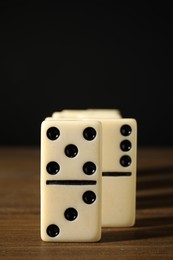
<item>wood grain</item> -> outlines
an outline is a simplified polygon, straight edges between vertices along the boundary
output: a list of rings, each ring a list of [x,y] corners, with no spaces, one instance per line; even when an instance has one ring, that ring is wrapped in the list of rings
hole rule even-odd
[[[85,259],[156,259],[173,259],[173,147],[138,147],[137,186],[137,202],[136,223],[134,227],[126,228],[103,228],[101,241],[94,243],[47,243],[40,240],[40,158],[39,147],[1,147],[0,150],[0,259]]]

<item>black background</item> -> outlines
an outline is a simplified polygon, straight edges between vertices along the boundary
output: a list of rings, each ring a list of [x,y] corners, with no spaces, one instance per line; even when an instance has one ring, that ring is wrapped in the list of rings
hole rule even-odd
[[[1,116],[0,131],[0,145],[38,145],[40,141],[40,125],[46,116],[50,116],[54,112],[62,109],[99,108],[115,108],[121,110],[123,117],[131,117],[136,118],[138,125],[138,144],[142,146],[162,145],[173,145],[173,136],[172,111],[173,107],[172,88],[172,53],[172,7],[166,1],[159,3],[142,1],[132,4],[116,4],[116,1],[17,1],[10,2],[1,0],[0,5],[0,109]]]

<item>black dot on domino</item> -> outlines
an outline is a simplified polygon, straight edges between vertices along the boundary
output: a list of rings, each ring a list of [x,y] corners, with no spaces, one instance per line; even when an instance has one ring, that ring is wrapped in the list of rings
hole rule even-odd
[[[120,130],[121,134],[124,136],[129,136],[131,134],[132,130],[131,126],[126,124],[122,126]]]
[[[51,140],[55,140],[60,136],[60,132],[58,128],[54,127],[50,127],[47,131],[47,137]]]
[[[83,170],[85,174],[90,175],[94,174],[96,170],[96,166],[93,162],[89,161],[87,162],[83,165]]]
[[[126,167],[130,166],[131,162],[131,160],[130,156],[126,155],[125,155],[121,157],[120,160],[120,164],[124,167]]]
[[[46,231],[49,236],[51,237],[55,237],[59,235],[60,231],[59,227],[57,225],[53,224],[52,224],[48,226]]]
[[[65,147],[65,152],[66,156],[70,158],[74,158],[78,153],[78,149],[77,146],[74,145],[74,144],[70,144]]]
[[[60,169],[60,167],[58,163],[53,161],[52,161],[48,163],[46,168],[48,173],[52,175],[54,175],[58,173]]]
[[[73,221],[77,218],[78,214],[77,210],[74,208],[67,208],[64,213],[65,218],[69,221]]]
[[[84,138],[89,141],[93,140],[94,138],[95,140],[96,134],[96,130],[92,127],[88,127],[84,129],[83,134]]]
[[[83,200],[86,204],[90,204],[94,203],[94,202],[96,199],[96,194],[92,191],[86,191],[83,195]]]
[[[128,140],[124,140],[120,143],[120,147],[122,151],[130,151],[130,150],[132,146],[130,141]]]

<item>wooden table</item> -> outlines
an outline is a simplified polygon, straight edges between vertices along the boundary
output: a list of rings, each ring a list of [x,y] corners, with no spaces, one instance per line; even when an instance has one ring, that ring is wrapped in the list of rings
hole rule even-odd
[[[49,243],[43,242],[40,238],[40,173],[40,154],[39,147],[1,147],[0,150],[0,259],[81,259],[132,259],[173,259],[173,147],[156,147],[138,148],[137,185],[137,202],[136,223],[134,227],[126,228],[103,228],[101,241],[94,243]]]

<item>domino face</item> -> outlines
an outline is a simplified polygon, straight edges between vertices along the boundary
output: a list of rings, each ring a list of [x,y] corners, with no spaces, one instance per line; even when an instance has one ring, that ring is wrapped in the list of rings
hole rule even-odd
[[[102,167],[102,227],[124,227],[133,226],[135,222],[136,206],[136,165],[137,157],[136,159],[137,139],[137,124],[135,119],[122,118],[120,119],[101,119],[102,125],[102,156],[103,160]]]
[[[54,242],[92,242],[100,240],[101,236],[101,190],[102,186],[101,167],[101,126],[100,122],[91,120],[54,120],[49,118],[44,120],[41,125],[41,174],[40,178],[41,210],[41,237],[43,241]]]

